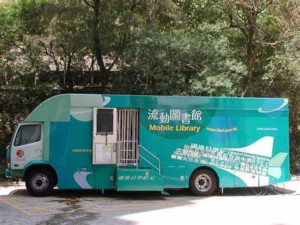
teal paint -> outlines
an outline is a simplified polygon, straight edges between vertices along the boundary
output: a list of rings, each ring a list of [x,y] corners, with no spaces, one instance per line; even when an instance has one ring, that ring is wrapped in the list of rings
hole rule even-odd
[[[63,189],[70,188],[70,184],[69,180],[72,175],[70,169],[71,171],[71,166],[69,162],[70,160],[70,141],[71,137],[70,126],[70,122],[50,122],[50,143],[49,162],[54,168],[56,170],[58,178],[58,188]]]
[[[186,169],[185,167],[181,167],[170,166],[162,168],[162,172],[161,172],[163,179],[164,188],[179,188],[188,187],[188,183],[185,180],[189,178],[186,175]]]
[[[6,170],[5,168],[5,177],[7,178],[11,178],[12,177],[11,170],[7,168]]]
[[[120,191],[163,191],[164,186],[163,185],[163,180],[161,176],[154,169],[126,168],[119,168],[121,169],[117,169],[117,190]]]
[[[95,188],[104,189],[113,189],[117,186],[115,186],[116,182],[116,166],[114,165],[101,165],[103,166],[98,166],[94,168],[94,173],[95,173],[94,177],[95,181]]]
[[[70,109],[70,95],[64,94],[66,95],[61,95],[52,97],[48,99],[42,103],[35,109],[33,111],[25,120],[25,122],[30,122],[57,121],[69,121]],[[57,107],[58,105],[63,107]]]
[[[48,164],[44,161],[40,160],[34,160],[36,161],[32,161],[25,165],[23,169],[24,171],[24,175],[26,171],[26,170],[32,166],[37,165],[43,165]]]
[[[76,119],[72,116],[71,115],[70,128],[70,137],[69,144],[70,142],[69,150],[70,164],[75,166],[79,168],[90,167],[92,167],[91,163],[92,155],[92,121],[82,122]]]
[[[49,162],[49,145],[50,129],[50,123],[51,122],[48,121],[44,122],[43,127],[43,159],[45,162]]]
[[[186,97],[105,95],[88,95],[74,94],[56,96],[38,106],[26,120],[33,122],[43,121],[49,123],[48,130],[49,152],[47,158],[50,165],[57,171],[59,180],[58,187],[62,189],[69,189],[116,188],[120,190],[160,190],[164,188],[188,188],[190,176],[194,170],[200,167],[209,167],[218,174],[220,187],[246,187],[280,183],[290,179],[289,168],[289,157],[288,108],[287,99],[251,98]],[[140,136],[139,143],[160,159],[161,174],[159,175],[154,167],[141,158],[138,169],[128,168],[117,170],[115,165],[92,165],[92,113],[93,107],[122,108],[139,109],[140,121],[139,132]],[[156,175],[152,184],[149,180],[144,184],[140,181],[117,180],[121,176],[140,176],[146,170]],[[158,166],[158,161],[141,148],[140,153],[153,165]],[[182,120],[182,115],[188,115],[189,122]],[[181,115],[176,119],[176,112]],[[45,147],[44,152],[48,153]]]

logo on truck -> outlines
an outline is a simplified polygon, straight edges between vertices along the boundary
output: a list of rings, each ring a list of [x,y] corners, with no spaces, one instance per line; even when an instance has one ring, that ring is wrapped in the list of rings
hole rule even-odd
[[[190,132],[199,133],[201,128],[197,122],[201,122],[202,120],[202,111],[194,109],[190,111],[186,111],[182,112],[181,110],[177,109],[166,110],[152,109],[148,109],[148,121],[150,122],[149,127],[148,127],[150,131],[163,131]]]
[[[20,158],[24,156],[24,151],[22,150],[18,150],[16,153],[17,157],[21,157]]]

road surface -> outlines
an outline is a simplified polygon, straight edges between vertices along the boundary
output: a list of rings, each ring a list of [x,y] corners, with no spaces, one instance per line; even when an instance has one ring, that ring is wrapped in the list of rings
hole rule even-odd
[[[187,190],[177,190],[169,191],[169,197],[157,192],[125,192],[119,193],[114,191],[106,192],[102,195],[101,191],[63,191],[55,190],[53,196],[40,198],[30,196],[23,185],[14,186],[0,185],[0,224],[103,224],[107,225],[116,224],[120,225],[125,224],[135,225],[140,224],[181,224],[186,225],[195,224],[199,225],[222,224],[280,225],[300,225],[299,205],[300,201],[300,181],[295,180],[286,183],[277,187],[257,188],[251,189],[224,189],[224,195],[219,192],[209,197],[197,197],[191,196]]]

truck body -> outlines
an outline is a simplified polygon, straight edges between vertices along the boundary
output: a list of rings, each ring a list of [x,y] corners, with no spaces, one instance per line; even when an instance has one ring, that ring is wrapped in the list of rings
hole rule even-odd
[[[265,186],[284,182],[290,179],[289,166],[289,137],[288,100],[277,98],[243,98],[172,96],[111,95],[105,94],[63,94],[51,98],[42,103],[17,127],[7,152],[9,164],[6,173],[6,177],[17,177],[25,180],[30,193],[42,195],[47,188],[57,185],[58,189],[114,189],[118,191],[162,191],[173,188],[191,188],[195,194],[204,195],[210,194],[217,188],[248,187]]]

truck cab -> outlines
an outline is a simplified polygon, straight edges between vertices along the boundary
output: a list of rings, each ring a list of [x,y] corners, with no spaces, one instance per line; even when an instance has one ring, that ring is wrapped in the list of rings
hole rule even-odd
[[[43,123],[23,123],[19,123],[12,137],[10,145],[7,148],[7,153],[8,167],[5,172],[7,177],[24,178],[24,171],[28,165],[32,162],[43,161]],[[42,176],[38,176],[31,181],[33,186],[40,190],[46,187],[48,181]]]

